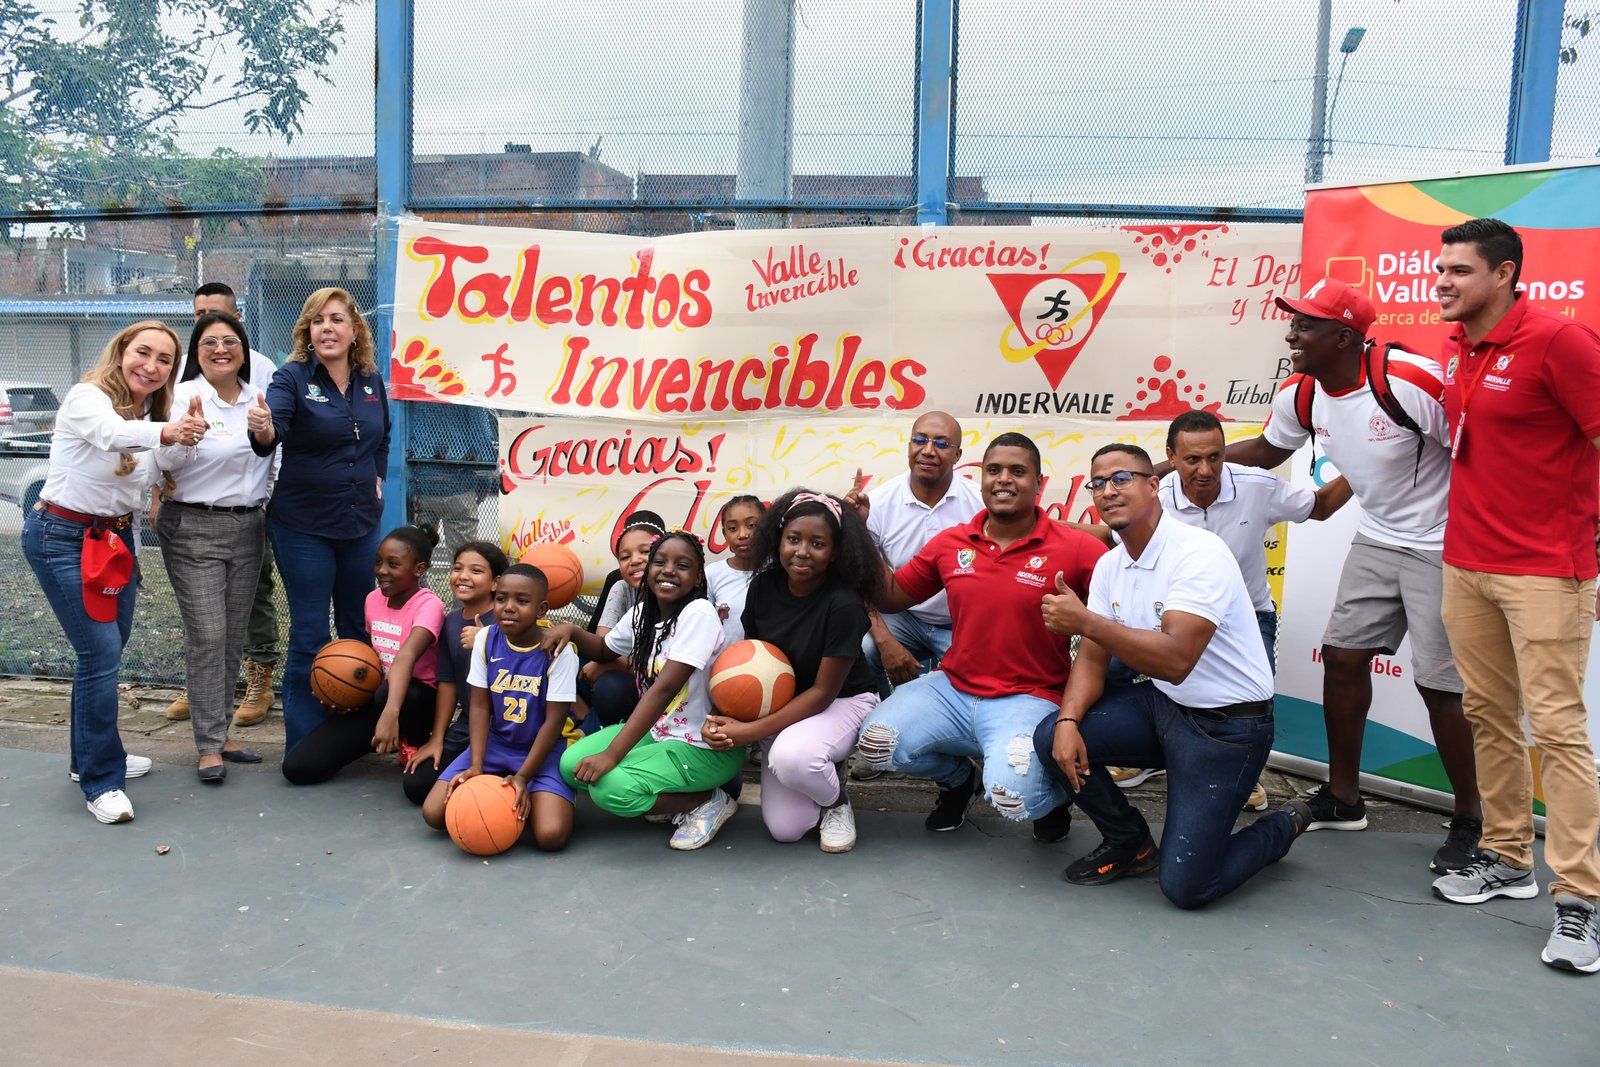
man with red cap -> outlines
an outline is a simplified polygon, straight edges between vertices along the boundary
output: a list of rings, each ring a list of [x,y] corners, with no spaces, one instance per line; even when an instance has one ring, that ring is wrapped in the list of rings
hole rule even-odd
[[[1309,440],[1346,478],[1365,511],[1344,566],[1322,648],[1324,716],[1328,748],[1329,781],[1307,797],[1313,816],[1307,829],[1362,830],[1368,822],[1358,787],[1361,747],[1372,696],[1370,662],[1377,653],[1392,655],[1407,633],[1411,636],[1413,680],[1427,708],[1438,753],[1455,795],[1455,809],[1446,843],[1435,853],[1429,868],[1444,874],[1472,864],[1482,827],[1471,730],[1462,712],[1462,687],[1442,620],[1443,547],[1451,467],[1442,370],[1435,361],[1397,348],[1382,351],[1366,340],[1376,314],[1368,295],[1338,280],[1325,279],[1309,287],[1297,301],[1279,297],[1277,305],[1292,316],[1286,338],[1294,372],[1279,390],[1262,436],[1228,446],[1227,459],[1253,466],[1276,467]]]

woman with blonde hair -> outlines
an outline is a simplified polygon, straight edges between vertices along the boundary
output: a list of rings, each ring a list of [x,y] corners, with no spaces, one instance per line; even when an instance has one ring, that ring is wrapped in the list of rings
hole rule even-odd
[[[372,587],[382,508],[382,483],[388,464],[390,425],[385,386],[379,375],[373,336],[347,291],[326,287],[309,295],[293,328],[293,350],[268,387],[266,408],[252,407],[247,418],[251,445],[263,457],[282,444],[281,464],[267,513],[267,530],[279,568],[290,612],[289,647],[282,681],[287,753],[328,716],[310,692],[309,673],[313,656],[328,639],[330,602],[338,637],[365,640],[364,601]]]
[[[104,350],[96,367],[68,391],[56,415],[47,476],[39,500],[23,519],[22,549],[76,656],[71,702],[71,779],[80,783],[90,814],[106,825],[130,821],[135,813],[124,790],[127,778],[141,776],[152,768],[149,758],[127,754],[119,734],[117,684],[122,652],[131,634],[137,585],[134,559],[133,512],[144,503],[158,474],[153,450],[162,445],[196,445],[206,434],[206,422],[197,405],[168,422],[180,341],[172,329],[157,321],[141,321],[119,331]]]

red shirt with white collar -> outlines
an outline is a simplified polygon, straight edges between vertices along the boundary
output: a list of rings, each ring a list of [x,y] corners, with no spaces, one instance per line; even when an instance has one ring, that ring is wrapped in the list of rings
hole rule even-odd
[[[1003,549],[983,532],[988,512],[937,533],[917,555],[894,573],[901,591],[920,603],[941,589],[947,590],[952,624],[952,644],[940,665],[956,690],[983,698],[1028,694],[1058,702],[1070,673],[1070,638],[1051,633],[1044,625],[1041,608],[1042,596],[1055,592],[1055,574],[1061,571],[1069,587],[1086,602],[1094,565],[1107,548],[1094,537],[1058,524],[1036,507],[1034,528],[1027,536]]]
[[[1510,310],[1476,346],[1468,344],[1463,326],[1456,324],[1444,346],[1445,404],[1452,431],[1458,434],[1452,472],[1443,560],[1456,567],[1491,573],[1585,579],[1597,576],[1596,543],[1597,513],[1600,509],[1600,455],[1590,439],[1600,436],[1600,335],[1583,323],[1530,305],[1520,295]]]

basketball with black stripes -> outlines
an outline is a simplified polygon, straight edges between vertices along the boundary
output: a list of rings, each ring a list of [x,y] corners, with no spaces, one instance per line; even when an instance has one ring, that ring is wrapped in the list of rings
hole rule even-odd
[[[581,561],[575,552],[565,544],[541,543],[534,545],[522,554],[518,562],[535,566],[545,575],[548,585],[547,598],[549,610],[553,611],[565,607],[575,599],[584,585],[585,573]]]
[[[445,825],[451,839],[466,852],[478,856],[491,856],[505,852],[517,843],[525,824],[517,817],[515,789],[500,776],[481,773],[458,786],[450,794],[445,811]]]
[[[383,681],[384,675],[378,654],[365,642],[353,639],[338,639],[324,646],[315,656],[310,671],[310,688],[315,698],[335,714],[348,714],[366,706]]]

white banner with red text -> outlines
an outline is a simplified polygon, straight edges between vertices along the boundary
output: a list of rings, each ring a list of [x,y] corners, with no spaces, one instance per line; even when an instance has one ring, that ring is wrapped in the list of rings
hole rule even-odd
[[[1260,421],[1289,366],[1275,296],[1298,291],[1299,226],[1212,223],[1081,227],[886,227],[724,232],[649,237],[405,221],[400,224],[391,396],[554,415],[605,416],[641,421],[756,420],[786,415],[898,415],[938,409],[965,416],[1080,418],[1164,422],[1193,406],[1239,421]]]

